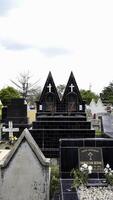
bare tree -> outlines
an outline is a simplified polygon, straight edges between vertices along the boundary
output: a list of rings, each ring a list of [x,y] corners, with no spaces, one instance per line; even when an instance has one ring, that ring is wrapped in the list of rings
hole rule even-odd
[[[41,89],[39,85],[37,87],[37,82],[38,84],[39,80],[32,84],[30,81],[31,76],[30,75],[29,70],[28,72],[20,73],[18,79],[17,77],[17,82],[16,82],[12,80],[11,81],[12,83],[16,85],[19,90],[20,94],[21,92],[22,97],[26,99],[28,103],[33,103],[34,100],[35,102],[37,97],[38,99],[40,94]],[[32,100],[32,102],[31,102],[31,98]]]

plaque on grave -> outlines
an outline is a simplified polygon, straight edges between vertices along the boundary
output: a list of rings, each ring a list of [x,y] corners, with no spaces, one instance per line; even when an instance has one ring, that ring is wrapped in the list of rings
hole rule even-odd
[[[53,112],[56,110],[55,104],[55,100],[53,95],[51,94],[52,95],[47,95],[46,100],[46,111]]]
[[[79,156],[79,167],[85,163],[88,165],[91,165],[93,168],[92,172],[95,173],[99,173],[103,172],[104,168],[103,159],[102,148],[99,148],[95,147],[93,148],[79,148],[78,150],[79,154],[78,158]]]
[[[76,103],[77,105],[76,99],[76,95],[68,95],[68,101],[67,99],[68,103],[68,112],[75,112],[77,109]],[[74,97],[75,97],[75,98],[74,99]]]

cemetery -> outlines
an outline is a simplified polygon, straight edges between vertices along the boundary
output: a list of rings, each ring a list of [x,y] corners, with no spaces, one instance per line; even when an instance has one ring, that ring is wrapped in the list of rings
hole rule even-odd
[[[2,114],[0,132],[0,200],[50,200],[96,200],[100,199],[104,200],[113,198],[113,122],[111,114],[107,112],[100,98],[96,104],[93,99],[88,107],[93,117],[87,118],[85,102],[81,95],[73,73],[71,72],[64,92],[62,98],[59,97],[51,72],[50,71],[41,94],[40,98],[36,103],[36,112],[31,121],[28,118],[28,107],[24,98],[10,99],[2,108]],[[58,171],[52,172],[52,167],[58,166]],[[101,134],[97,136],[97,130],[99,130]],[[52,192],[51,195],[51,188],[54,188]]]

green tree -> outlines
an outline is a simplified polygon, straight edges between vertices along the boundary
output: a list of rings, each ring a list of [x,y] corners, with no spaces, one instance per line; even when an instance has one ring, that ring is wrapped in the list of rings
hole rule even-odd
[[[84,100],[86,101],[86,104],[90,104],[91,100],[94,99],[97,101],[99,97],[99,96],[95,94],[95,93],[90,90],[87,90],[81,89],[80,92],[83,99]]]
[[[101,99],[109,103],[113,103],[113,82],[110,82],[108,86],[106,88],[105,86],[101,93],[100,96],[101,94]]]
[[[12,87],[9,86],[0,90],[0,98],[3,104],[4,105],[5,105],[7,101],[13,98],[20,98],[21,96],[19,92],[15,89]]]

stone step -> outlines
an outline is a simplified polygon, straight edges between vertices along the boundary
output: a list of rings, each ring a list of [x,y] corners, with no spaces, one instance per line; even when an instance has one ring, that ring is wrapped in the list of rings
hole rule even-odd
[[[106,181],[106,179],[102,178],[104,179],[100,179],[94,178],[92,179],[88,179],[87,187],[88,185],[88,187],[92,187],[101,186],[101,187],[106,186],[108,185]]]
[[[62,116],[39,116],[37,117],[37,121],[86,121],[87,120],[85,116],[80,116],[82,115],[76,116],[64,116],[60,115]]]
[[[49,129],[51,126],[51,129],[65,129],[63,128],[68,129],[90,129],[91,127],[91,122],[77,121],[78,122],[74,121],[36,121],[38,122],[33,122],[33,129]]]
[[[86,113],[84,112],[37,112],[37,116],[45,115],[48,116],[52,116],[50,115],[55,116],[59,115],[58,116],[60,115],[67,116],[75,116],[79,115],[86,116]]]
[[[54,155],[58,156],[59,146],[59,140],[62,138],[90,138],[95,137],[95,131],[93,130],[83,130],[85,129],[81,130],[80,129],[78,130],[74,130],[76,129],[71,130],[70,128],[70,130],[64,129],[66,130],[60,129],[45,129],[47,130],[41,129],[34,129],[28,130],[31,132],[31,134],[41,149],[43,148],[43,151],[48,148],[48,150],[44,152],[47,153],[43,155],[50,155],[51,158],[51,155],[56,154]],[[58,149],[58,151],[54,151],[51,149]]]

